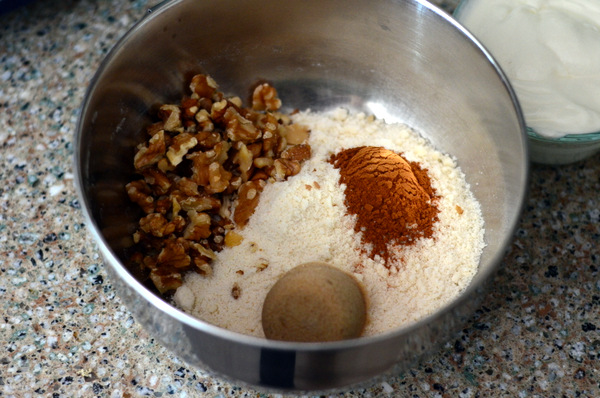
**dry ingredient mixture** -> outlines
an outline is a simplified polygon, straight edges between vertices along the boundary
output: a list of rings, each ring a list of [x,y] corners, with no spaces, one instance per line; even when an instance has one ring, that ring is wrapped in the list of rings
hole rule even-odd
[[[159,112],[161,120],[148,128],[150,139],[139,147],[134,163],[142,178],[127,185],[130,198],[146,212],[134,237],[137,246],[131,260],[145,272],[161,293],[171,293],[176,306],[205,321],[236,332],[262,337],[261,306],[269,290],[285,273],[303,262],[325,262],[355,277],[361,284],[369,307],[364,335],[373,335],[413,322],[447,304],[464,290],[476,272],[483,247],[483,221],[480,208],[454,159],[437,151],[426,139],[402,124],[389,124],[361,113],[351,114],[342,108],[326,113],[298,112],[288,117],[277,112],[281,105],[274,88],[265,83],[254,88],[251,108],[243,108],[239,98],[225,98],[211,78],[198,74],[190,86],[192,94],[179,105],[164,105]]]
[[[210,279],[190,272],[174,297],[178,307],[206,321],[231,330],[256,336],[263,336],[261,321],[261,304],[270,288],[288,271],[300,263],[315,261],[326,262],[355,276],[363,284],[368,302],[368,317],[364,335],[374,335],[415,321],[438,309],[457,297],[470,282],[477,269],[483,245],[483,223],[480,208],[453,159],[435,150],[427,141],[404,125],[384,123],[361,114],[350,114],[343,110],[327,113],[302,112],[293,116],[294,122],[310,127],[309,143],[313,152],[298,174],[281,183],[266,185],[253,216],[241,233],[244,237],[239,246],[224,249],[213,262],[214,272]],[[410,163],[416,161],[429,176],[438,220],[432,226],[431,236],[414,240],[408,245],[390,243],[384,250],[388,258],[380,256],[373,248],[378,242],[363,238],[363,227],[356,229],[361,213],[353,214],[348,210],[340,173],[330,162],[331,158],[345,149],[366,146],[382,147],[401,155]],[[235,298],[230,294],[233,285],[239,293]]]

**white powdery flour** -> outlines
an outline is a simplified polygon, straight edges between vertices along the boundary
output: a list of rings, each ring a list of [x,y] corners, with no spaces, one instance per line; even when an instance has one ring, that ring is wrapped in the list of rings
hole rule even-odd
[[[261,322],[262,303],[271,286],[290,269],[304,262],[323,261],[352,274],[363,284],[368,299],[368,320],[364,336],[375,335],[413,322],[433,312],[455,298],[467,287],[477,270],[484,243],[483,221],[480,208],[455,161],[432,147],[430,143],[404,125],[386,123],[361,114],[353,115],[342,109],[327,113],[302,112],[293,116],[293,121],[310,127],[309,143],[312,149],[312,157],[304,163],[300,173],[284,182],[268,184],[261,195],[258,207],[245,228],[239,232],[244,238],[241,245],[224,249],[213,263],[213,276],[205,277],[190,271],[173,298],[177,306],[192,315],[223,328],[264,338]],[[328,161],[331,155],[341,150],[366,145],[383,147],[401,154],[406,160],[419,162],[428,171],[432,186],[440,198],[437,203],[440,215],[432,238],[419,240],[415,245],[395,248],[403,261],[392,264],[389,269],[361,252],[361,238],[354,231],[354,216],[347,215],[344,203],[344,186],[339,184],[340,173]],[[234,284],[241,294],[236,300],[232,295]]]

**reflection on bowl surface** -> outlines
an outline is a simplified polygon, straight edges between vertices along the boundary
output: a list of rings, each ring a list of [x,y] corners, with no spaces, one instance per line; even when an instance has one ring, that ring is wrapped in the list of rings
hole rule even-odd
[[[76,134],[76,179],[83,208],[119,295],[149,332],[188,363],[242,383],[266,389],[301,392],[339,389],[365,382],[383,374],[405,370],[420,357],[431,352],[462,327],[480,301],[512,235],[523,204],[528,176],[528,151],[521,113],[505,78],[484,50],[477,46],[453,20],[428,3],[416,0],[394,1],[327,0],[239,2],[231,0],[181,1],[171,1],[155,9],[119,42],[100,67],[86,95]],[[199,320],[179,311],[139,281],[137,271],[124,265],[132,232],[137,228],[137,211],[125,193],[124,186],[134,178],[133,157],[136,145],[144,140],[144,127],[151,122],[151,110],[157,104],[178,102],[184,93],[186,79],[196,73],[210,73],[225,92],[243,93],[259,79],[268,79],[276,87],[287,110],[300,109],[327,111],[340,107],[405,123],[429,139],[436,148],[455,157],[479,203],[485,223],[485,247],[473,282],[459,298],[416,323],[377,336],[327,343],[296,343],[272,341],[231,332]]]

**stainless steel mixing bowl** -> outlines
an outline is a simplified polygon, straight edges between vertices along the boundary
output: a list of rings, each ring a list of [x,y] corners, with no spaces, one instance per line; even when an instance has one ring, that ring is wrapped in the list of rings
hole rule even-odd
[[[297,392],[346,388],[390,372],[401,372],[424,354],[430,353],[460,329],[481,301],[485,286],[500,263],[513,233],[527,191],[528,157],[522,116],[511,88],[491,57],[453,20],[425,1],[415,0],[206,0],[198,1],[174,0],[155,8],[118,43],[101,65],[86,94],[75,138],[75,170],[82,207],[103,255],[114,286],[137,320],[155,337],[188,363],[239,383],[270,389]],[[486,226],[486,244],[478,272],[471,285],[459,299],[413,325],[374,337],[332,343],[306,344],[269,341],[241,335],[210,325],[179,311],[138,281],[135,270],[127,269],[123,260],[139,215],[125,193],[124,185],[132,179],[134,147],[143,139],[144,128],[150,121],[150,110],[158,103],[178,101],[185,91],[185,80],[198,71],[211,74],[226,93],[245,93],[259,78],[274,82],[286,108],[325,110],[340,106],[411,125],[440,149],[455,156],[481,205]]]

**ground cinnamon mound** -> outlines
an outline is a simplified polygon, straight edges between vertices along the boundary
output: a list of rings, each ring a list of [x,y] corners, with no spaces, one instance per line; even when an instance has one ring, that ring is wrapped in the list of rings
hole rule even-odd
[[[386,264],[392,254],[389,245],[411,245],[421,238],[430,238],[433,233],[433,227],[438,218],[439,211],[436,205],[437,199],[426,170],[422,169],[417,162],[408,162],[399,154],[381,147],[363,146],[344,150],[331,157],[330,161],[340,172],[340,183],[345,185],[345,204],[349,213],[357,216],[355,231],[362,234],[362,243],[372,245],[370,257],[380,256]]]

